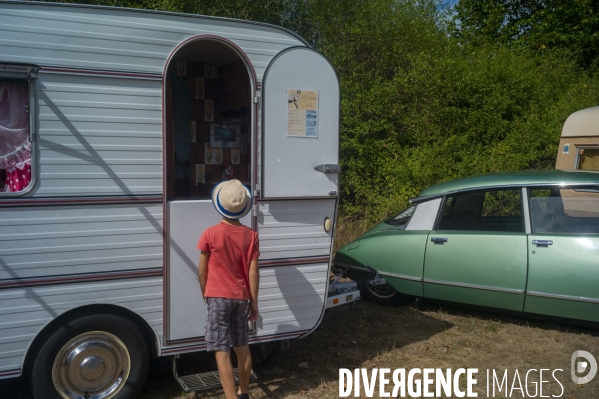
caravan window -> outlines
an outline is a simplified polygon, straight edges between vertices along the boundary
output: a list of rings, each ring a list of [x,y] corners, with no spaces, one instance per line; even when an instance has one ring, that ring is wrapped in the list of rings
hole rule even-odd
[[[578,150],[577,169],[584,170],[599,170],[599,149],[595,148],[579,148]]]
[[[32,183],[32,170],[31,163],[32,145],[30,135],[31,128],[30,123],[30,78],[34,69],[33,67],[9,65],[0,65],[0,192],[7,193],[18,193],[27,190]]]

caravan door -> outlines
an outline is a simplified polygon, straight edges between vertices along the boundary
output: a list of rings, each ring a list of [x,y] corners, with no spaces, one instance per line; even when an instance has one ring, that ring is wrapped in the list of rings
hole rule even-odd
[[[329,61],[316,51],[303,47],[287,49],[275,57],[266,70],[263,81],[262,124],[263,128],[262,141],[262,166],[261,191],[264,198],[336,197],[338,193],[339,129],[339,106],[340,96],[338,79],[334,70]]]
[[[289,337],[305,335],[317,327],[324,313],[338,195],[339,115],[339,88],[337,76],[329,62],[320,54],[308,48],[291,48],[280,53],[269,65],[263,78],[262,95],[261,174],[259,178],[260,197],[257,204],[256,223],[260,241],[260,317],[257,322],[257,337]]]

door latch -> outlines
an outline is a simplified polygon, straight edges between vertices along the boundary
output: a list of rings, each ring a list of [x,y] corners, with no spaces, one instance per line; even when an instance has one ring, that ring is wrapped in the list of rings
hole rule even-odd
[[[317,166],[316,167],[315,165],[314,170],[324,173],[339,173],[340,171],[340,166],[336,164],[322,164]]]

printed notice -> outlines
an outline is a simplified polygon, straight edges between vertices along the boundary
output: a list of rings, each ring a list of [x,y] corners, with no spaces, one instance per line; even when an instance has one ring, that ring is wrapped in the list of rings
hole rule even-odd
[[[294,89],[287,89],[288,97],[287,136],[294,137],[301,137],[318,138],[318,90]]]

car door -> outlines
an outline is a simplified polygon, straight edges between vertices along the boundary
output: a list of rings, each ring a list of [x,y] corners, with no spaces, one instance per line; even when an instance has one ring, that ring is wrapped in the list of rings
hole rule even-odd
[[[529,204],[532,231],[528,238],[529,258],[529,275],[524,311],[529,312],[599,322],[599,190],[595,187],[564,188],[547,187],[529,189]]]
[[[425,297],[443,300],[522,311],[526,284],[527,252],[522,203],[522,190],[518,188],[511,189],[470,191],[446,196],[438,220],[436,228],[429,234],[425,254],[424,275],[423,284]]]

